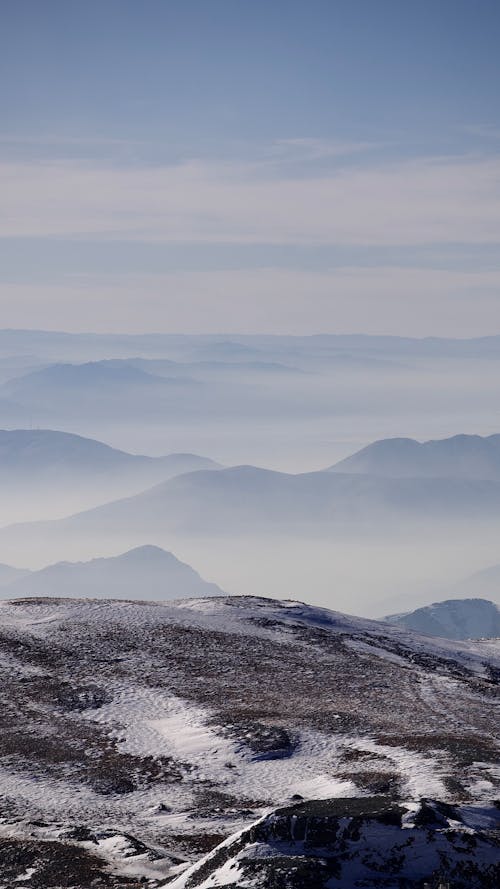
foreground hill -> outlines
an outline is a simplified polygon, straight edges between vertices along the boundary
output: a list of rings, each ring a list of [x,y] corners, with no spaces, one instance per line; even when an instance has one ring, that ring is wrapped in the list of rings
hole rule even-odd
[[[236,831],[245,830],[277,807],[324,799],[370,797],[382,794],[415,812],[422,796],[467,808],[469,816],[476,805],[485,809],[498,794],[498,721],[496,714],[500,653],[494,643],[459,643],[415,635],[398,627],[289,602],[242,597],[217,597],[166,603],[34,598],[0,602],[0,642],[2,731],[0,735],[0,852],[10,868],[4,877],[13,885],[59,887],[61,871],[80,889],[124,886],[145,877],[152,888],[174,878]],[[401,817],[398,810],[393,821],[373,822],[386,867],[399,847]],[[460,842],[440,836],[439,847],[454,862],[471,839],[459,832]],[[367,821],[353,859],[362,864],[372,832]],[[474,861],[486,867],[488,839],[478,834]],[[275,879],[255,883],[260,887],[324,885],[320,883],[281,883]],[[212,886],[213,859],[203,881],[187,881],[185,886]],[[225,869],[226,886],[247,886],[236,879]],[[302,856],[301,834],[296,834],[298,856]],[[291,850],[283,850],[287,870]],[[416,831],[416,850],[423,836]],[[273,838],[271,853],[279,851]]]
[[[417,609],[409,613],[389,616],[387,620],[393,623],[411,630],[428,635],[463,640],[467,639],[492,638],[500,637],[500,610],[495,603],[481,599],[450,599]]]
[[[408,438],[395,438],[376,441],[349,457],[329,468],[329,472],[359,473],[392,478],[457,478],[473,480],[485,479],[500,480],[500,434],[484,437],[473,435],[460,435],[440,440],[427,441],[422,443]]]
[[[87,562],[61,562],[38,571],[22,573],[22,576],[0,587],[0,593],[3,597],[40,595],[85,597],[103,595],[107,597],[161,599],[195,596],[220,595],[222,591],[217,585],[204,580],[188,565],[178,560],[173,554],[155,546],[145,545],[134,549],[115,557],[97,558]]]

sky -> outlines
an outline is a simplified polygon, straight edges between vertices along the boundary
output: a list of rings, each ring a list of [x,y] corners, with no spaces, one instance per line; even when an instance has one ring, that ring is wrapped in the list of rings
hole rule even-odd
[[[0,326],[74,330],[309,334],[317,332],[467,337],[500,332],[500,3],[493,0],[189,0],[1,0],[0,21]]]

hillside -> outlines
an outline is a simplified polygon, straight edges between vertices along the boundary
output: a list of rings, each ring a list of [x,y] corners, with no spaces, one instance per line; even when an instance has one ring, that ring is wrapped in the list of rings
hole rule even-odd
[[[216,597],[164,603],[38,598],[0,602],[1,706],[4,721],[0,738],[0,849],[7,849],[11,884],[30,871],[23,884],[30,887],[55,887],[65,861],[74,885],[126,886],[126,879],[145,877],[152,888],[172,879],[226,839],[280,807],[326,799],[363,798],[384,795],[413,812],[422,797],[461,807],[459,818],[471,817],[476,806],[483,812],[498,794],[498,722],[494,709],[497,698],[500,653],[496,645],[433,640],[386,623],[363,620],[297,603],[242,597]],[[478,836],[478,863],[487,861]]]
[[[500,637],[500,610],[497,605],[492,602],[477,598],[478,599],[450,599],[417,609],[406,614],[387,616],[388,621],[411,630],[429,635],[461,640],[479,638],[495,638]]]

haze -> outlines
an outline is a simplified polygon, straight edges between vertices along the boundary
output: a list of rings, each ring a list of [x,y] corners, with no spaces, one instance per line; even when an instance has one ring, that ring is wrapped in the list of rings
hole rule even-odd
[[[161,546],[223,591],[292,597],[366,616],[404,610],[449,595],[474,596],[474,576],[499,564],[500,475],[498,469],[500,330],[500,125],[498,103],[500,13],[494,0],[429,2],[253,2],[87,2],[8,0],[3,5],[0,62],[2,69],[0,172],[3,211],[0,221],[0,562],[24,572],[71,561],[120,556],[137,547]],[[443,442],[443,450],[423,449],[393,439]],[[381,448],[336,465],[377,441]]]

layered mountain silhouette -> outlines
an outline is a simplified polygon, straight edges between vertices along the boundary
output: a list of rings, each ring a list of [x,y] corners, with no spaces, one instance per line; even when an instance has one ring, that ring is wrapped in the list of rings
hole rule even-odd
[[[266,527],[286,528],[338,524],[378,522],[382,519],[416,518],[475,517],[500,514],[500,483],[446,479],[434,480],[392,479],[320,472],[293,475],[247,466],[211,471],[204,470],[182,474],[133,497],[114,502],[65,520],[64,525],[131,527],[153,527],[224,530]]]
[[[33,572],[20,572],[18,576],[3,581],[0,571],[0,597],[29,596],[108,597],[143,599],[172,599],[193,596],[221,595],[222,591],[217,585],[203,580],[197,572],[170,553],[156,546],[144,545],[114,557],[98,558],[85,562],[61,562]]]
[[[500,357],[500,335],[456,339],[440,337],[415,338],[386,335],[346,334],[323,334],[298,336],[276,335],[233,335],[229,338],[218,334],[189,335],[167,334],[96,334],[43,330],[1,329],[0,334],[0,348],[10,354],[35,354],[45,356],[57,356],[59,360],[65,360],[68,355],[74,356],[139,354],[157,354],[159,350],[171,353],[189,349],[199,352],[210,350],[211,356],[243,355],[246,359],[251,354],[273,351],[317,349],[368,354],[401,355],[441,357]]]
[[[17,398],[27,398],[54,390],[63,390],[82,391],[89,388],[93,391],[96,386],[110,386],[117,388],[138,386],[143,387],[161,386],[165,384],[165,377],[161,377],[135,366],[129,360],[111,359],[74,364],[70,363],[56,363],[10,380],[1,388]]]
[[[500,482],[451,479],[392,479],[324,472],[291,475],[252,467],[236,467],[215,471],[202,470],[178,475],[131,497],[123,498],[60,520],[11,526],[0,530],[0,546],[24,546],[30,541],[47,542],[62,541],[69,535],[74,539],[115,538],[130,546],[132,541],[163,543],[169,534],[232,535],[251,533],[298,534],[302,537],[335,531],[377,533],[383,528],[397,534],[403,528],[419,527],[428,530],[432,522],[467,526],[470,521],[497,521],[500,514]]]
[[[135,476],[146,484],[155,480],[198,469],[217,468],[218,464],[207,458],[191,454],[173,454],[162,457],[153,457],[131,454],[95,440],[70,433],[46,429],[0,430],[0,479],[12,484],[34,479],[41,480],[50,476],[57,480],[66,475],[74,479],[78,477],[92,477],[113,474]]]
[[[126,359],[114,359],[87,362],[82,364],[66,363],[57,363],[11,379],[0,386],[0,398],[6,399],[36,418],[37,422],[52,424],[54,418],[123,418],[133,415],[152,418],[177,405],[179,398],[186,398],[189,393],[196,397],[203,387],[201,383],[184,376],[159,376],[135,366]]]
[[[181,473],[201,469],[216,469],[219,465],[210,459],[192,454],[173,454],[157,457],[130,454],[89,438],[69,433],[47,429],[0,430],[0,483],[2,487],[2,499],[0,503],[0,524],[9,524],[13,522],[57,518],[124,496],[137,493],[152,485]]]

